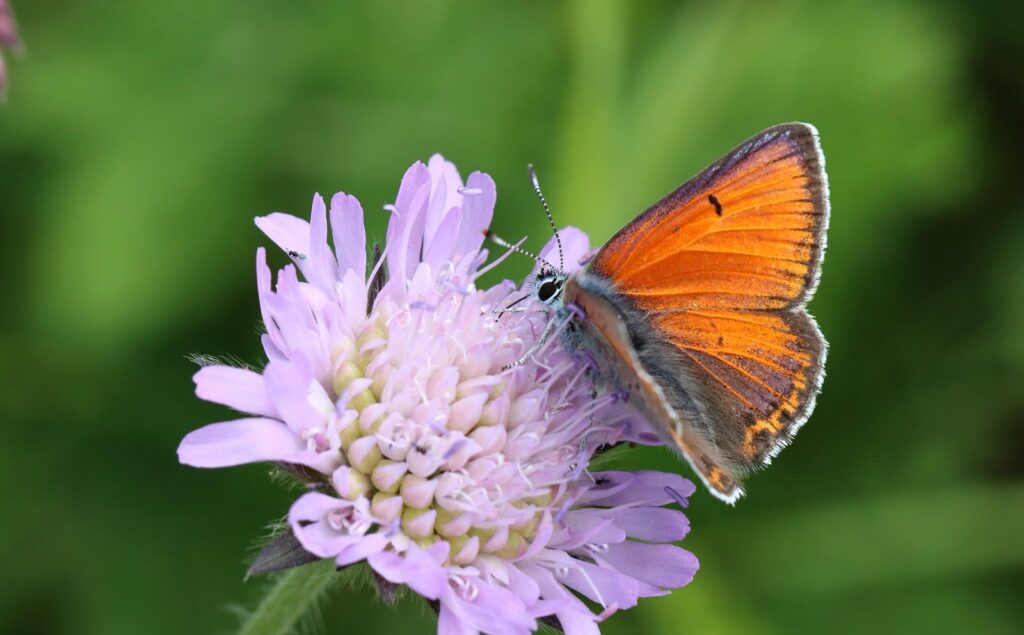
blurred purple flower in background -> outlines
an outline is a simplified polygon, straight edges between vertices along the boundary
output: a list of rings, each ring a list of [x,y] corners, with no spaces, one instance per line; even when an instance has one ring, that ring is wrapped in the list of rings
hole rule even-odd
[[[20,51],[21,47],[21,42],[17,32],[16,26],[13,14],[7,0],[0,0],[0,96],[5,92],[7,77],[6,64],[3,55],[3,50],[5,49],[16,51]]]
[[[435,604],[439,633],[529,633],[544,619],[572,634],[598,632],[597,623],[615,611],[632,607],[640,597],[662,595],[689,582],[699,566],[693,554],[669,543],[684,538],[690,526],[683,513],[662,506],[686,501],[694,486],[678,475],[655,472],[589,472],[588,463],[598,450],[625,440],[652,443],[619,393],[594,383],[585,361],[564,351],[554,336],[525,364],[505,370],[535,343],[549,317],[528,301],[516,305],[524,311],[501,311],[530,290],[507,281],[487,289],[476,288],[478,277],[497,262],[484,266],[483,231],[490,225],[496,194],[492,178],[477,171],[464,183],[453,165],[435,154],[427,165],[416,163],[406,173],[393,206],[382,258],[368,266],[363,211],[356,198],[339,192],[327,205],[319,195],[314,198],[310,223],[280,212],[256,219],[258,225],[294,262],[278,272],[275,286],[262,248],[257,253],[257,281],[269,361],[262,372],[222,365],[205,366],[195,376],[198,397],[250,413],[251,417],[208,425],[185,436],[178,450],[181,462],[198,467],[221,467],[261,461],[275,462],[311,485],[287,514],[290,529],[307,552],[343,566],[366,561],[380,579],[407,586]],[[587,236],[572,228],[562,231],[567,263],[577,263],[589,249]]]

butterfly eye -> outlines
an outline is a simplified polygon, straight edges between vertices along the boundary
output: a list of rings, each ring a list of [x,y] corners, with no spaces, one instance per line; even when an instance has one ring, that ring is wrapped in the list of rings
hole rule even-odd
[[[561,285],[554,280],[547,280],[540,285],[537,292],[538,298],[541,301],[547,303],[551,298],[555,296]]]

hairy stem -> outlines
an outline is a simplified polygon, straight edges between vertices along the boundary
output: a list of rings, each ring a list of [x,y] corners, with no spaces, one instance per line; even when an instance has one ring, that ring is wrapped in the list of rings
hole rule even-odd
[[[346,577],[346,573],[339,573],[331,559],[292,569],[280,575],[277,580],[239,630],[237,635],[285,635],[292,633],[302,618],[315,608],[318,600],[331,588],[337,585]]]

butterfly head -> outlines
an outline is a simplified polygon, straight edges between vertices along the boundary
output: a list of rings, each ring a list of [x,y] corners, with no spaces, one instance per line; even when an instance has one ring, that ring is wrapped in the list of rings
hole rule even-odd
[[[528,172],[535,191],[541,203],[551,227],[558,254],[558,267],[554,266],[551,262],[524,249],[520,245],[523,241],[513,244],[497,236],[488,230],[483,231],[484,235],[493,242],[505,248],[525,255],[539,264],[540,268],[533,282],[533,296],[544,305],[558,309],[562,304],[562,293],[568,274],[564,271],[565,265],[565,257],[561,238],[547,202],[543,194],[533,164],[528,167]],[[531,296],[526,296],[515,302],[517,303]]]
[[[564,272],[550,268],[544,267],[538,274],[534,283],[534,292],[538,301],[548,306],[553,306],[562,300],[562,293],[567,276]]]

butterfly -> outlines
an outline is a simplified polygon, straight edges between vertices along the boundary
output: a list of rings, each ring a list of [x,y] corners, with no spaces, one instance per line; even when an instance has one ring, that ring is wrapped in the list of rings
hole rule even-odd
[[[769,463],[811,415],[823,379],[827,342],[805,306],[815,292],[824,255],[829,214],[828,184],[817,129],[806,123],[790,123],[770,127],[746,141],[646,210],[612,237],[589,262],[584,271],[570,275],[549,266],[537,273],[533,295],[560,319],[570,321],[562,336],[570,348],[586,348],[597,360],[603,377],[629,393],[631,400],[661,439],[686,459],[713,495],[732,505],[743,493],[742,479],[753,470]]]

